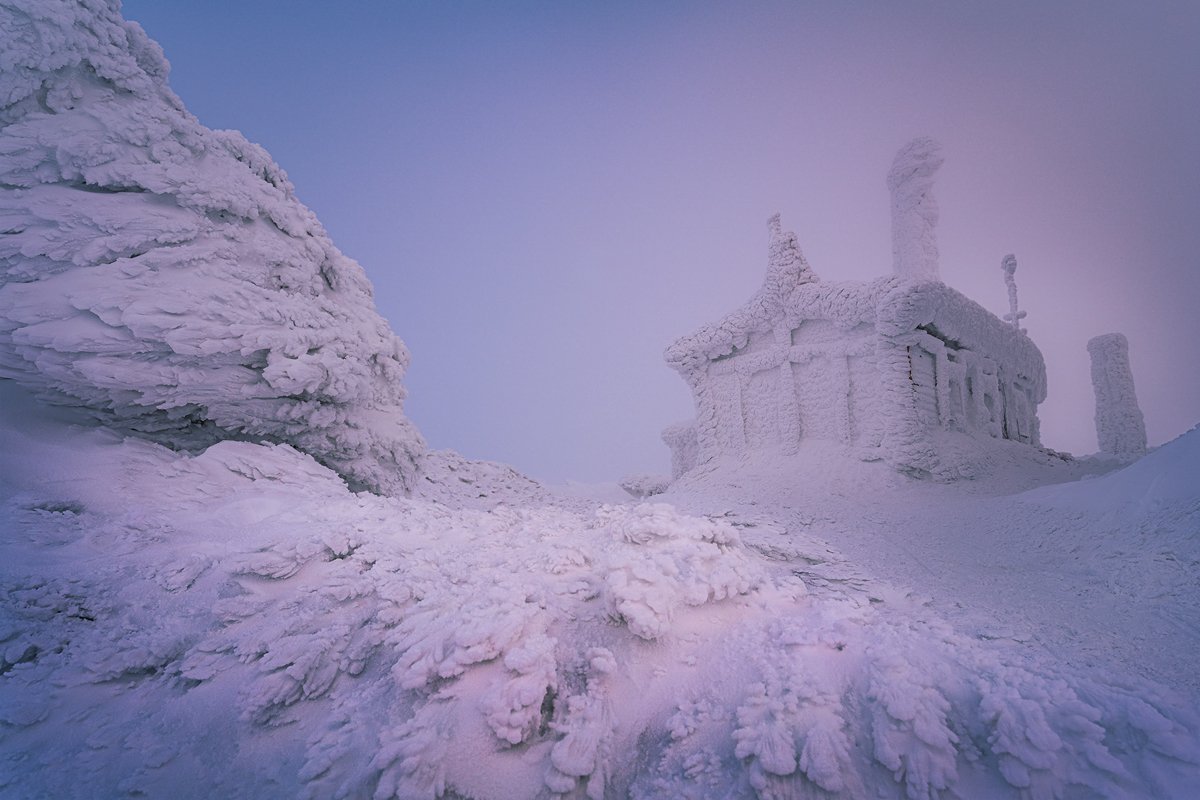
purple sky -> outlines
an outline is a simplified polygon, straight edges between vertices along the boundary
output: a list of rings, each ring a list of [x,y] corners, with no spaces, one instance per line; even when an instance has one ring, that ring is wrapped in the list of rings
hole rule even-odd
[[[1040,411],[1046,445],[1083,454],[1096,449],[1086,340],[1102,332],[1125,332],[1150,442],[1158,445],[1200,421],[1200,3],[1109,3],[779,3],[345,3],[226,0],[126,0],[123,10],[165,48],[176,91],[205,125],[239,129],[273,153],[344,252],[361,262],[375,285],[378,306],[413,352],[407,408],[432,445],[509,463],[541,479],[611,480],[630,472],[667,472],[669,454],[658,438],[663,425],[691,416],[690,393],[660,357],[667,343],[739,305],[759,286],[765,266],[767,216],[779,210],[819,275],[832,280],[867,278],[890,272],[890,230],[884,177],[896,148],[917,134],[938,137],[947,155],[937,183],[942,279],[994,311],[1008,310],[1000,258],[1016,252],[1018,287],[1030,334],[1046,356],[1051,393]]]

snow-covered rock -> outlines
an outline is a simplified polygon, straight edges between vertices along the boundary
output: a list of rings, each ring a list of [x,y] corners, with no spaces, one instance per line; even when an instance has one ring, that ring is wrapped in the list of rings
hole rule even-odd
[[[407,350],[374,308],[371,288],[360,266],[337,250],[314,215],[296,199],[291,182],[265,151],[236,132],[209,130],[189,114],[167,85],[168,63],[138,25],[121,19],[117,0],[1,0],[0,5],[0,345],[0,376],[12,378],[51,402],[83,406],[112,426],[181,448],[198,449],[228,437],[290,443],[335,469],[354,487],[399,493],[410,489],[425,445],[402,411]]]
[[[671,480],[663,476],[644,474],[632,474],[624,477],[620,480],[619,485],[626,493],[635,498],[642,499],[663,493],[669,486]]]
[[[668,426],[662,431],[661,438],[671,451],[672,479],[677,478],[695,467],[699,458],[699,447],[694,419],[684,422],[676,423]]]

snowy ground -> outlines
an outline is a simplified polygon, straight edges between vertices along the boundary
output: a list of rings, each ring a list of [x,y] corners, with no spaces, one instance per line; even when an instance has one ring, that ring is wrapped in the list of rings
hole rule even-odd
[[[363,270],[339,253],[268,154],[235,133],[204,129],[169,89],[163,53],[109,1],[0,0],[4,45],[0,217],[0,514],[0,797],[7,798],[753,798],[1193,798],[1200,783],[1200,587],[1200,429],[1129,465],[1064,459],[1023,446],[946,438],[937,453],[963,448],[974,478],[947,485],[919,481],[818,445],[695,469],[661,495],[655,476],[630,476],[622,485],[655,502],[628,501],[615,485],[546,488],[505,466],[427,449],[401,410],[407,351],[375,310]],[[34,401],[24,390],[85,408],[108,428]]]
[[[1200,430],[1194,430],[1122,472],[1096,477],[1120,465],[1113,462],[1021,459],[1025,448],[1009,447],[1012,462],[995,459],[991,473],[976,481],[945,484],[912,481],[882,466],[855,463],[833,448],[810,445],[797,457],[766,457],[725,464],[702,475],[691,476],[662,498],[688,510],[765,523],[763,533],[744,532],[746,542],[795,547],[800,540],[837,549],[827,562],[807,576],[810,584],[832,565],[920,591],[948,619],[981,638],[1008,639],[1030,644],[1059,660],[1200,691],[1200,674],[1195,667],[1200,629],[1200,480]]]
[[[57,417],[0,381],[0,521],[0,795],[7,797],[618,797],[1189,797],[1200,780],[1200,722],[1193,664],[1200,651],[1195,575],[1200,564],[1200,432],[1194,431],[1122,471],[1078,481],[1105,465],[1029,460],[1002,450],[988,475],[955,486],[923,483],[813,447],[794,456],[720,465],[680,482],[656,504],[600,505],[578,486],[572,498],[552,493],[504,468],[439,453],[414,500],[350,493],[336,475],[288,446],[225,442],[193,457]]]

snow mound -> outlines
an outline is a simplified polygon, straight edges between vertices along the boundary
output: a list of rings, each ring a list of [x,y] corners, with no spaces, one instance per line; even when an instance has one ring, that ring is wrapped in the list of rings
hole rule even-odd
[[[1190,506],[1194,509],[1200,508],[1200,492],[1197,488],[1200,471],[1200,427],[1195,427],[1120,470],[1089,480],[1043,487],[1025,492],[1020,497],[1034,502],[1083,511],[1098,512],[1119,510],[1139,514],[1170,506]]]
[[[455,508],[470,508],[489,510],[500,505],[517,505],[544,504],[552,498],[552,493],[539,483],[506,464],[469,459],[452,450],[431,450],[422,459],[420,477],[412,492],[414,498],[443,504]]]
[[[411,489],[424,444],[401,410],[408,352],[374,308],[371,288],[360,266],[337,250],[314,215],[296,199],[291,182],[265,151],[235,132],[208,130],[189,114],[167,85],[168,63],[138,25],[121,19],[118,3],[99,0],[2,0],[0,26],[4,40],[0,79],[0,324],[0,376],[14,379],[47,401],[85,407],[108,424],[173,446],[197,450],[222,439],[243,438],[292,444],[337,471],[355,487],[398,493]]]
[[[1127,686],[1088,678],[1020,648],[963,637],[918,599],[880,584],[807,580],[799,566],[817,561],[801,548],[785,556],[753,546],[730,520],[688,516],[667,505],[605,506],[585,512],[535,505],[479,510],[350,492],[328,471],[291,447],[226,441],[195,457],[97,430],[64,429],[41,448],[72,444],[77,456],[64,465],[45,459],[3,475],[4,534],[0,544],[0,793],[16,796],[440,797],[509,798],[945,797],[1174,796],[1200,778],[1196,755],[1200,724],[1186,701],[1152,685]]]

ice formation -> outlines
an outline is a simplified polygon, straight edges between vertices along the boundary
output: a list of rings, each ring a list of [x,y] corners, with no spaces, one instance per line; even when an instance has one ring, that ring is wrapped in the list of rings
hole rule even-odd
[[[1099,446],[1102,453],[1127,458],[1145,453],[1147,443],[1143,415],[1138,405],[1128,353],[1128,341],[1122,333],[1111,333],[1095,337],[1089,341],[1087,346],[1091,359],[1091,373],[1096,405],[1095,422]]]
[[[411,489],[424,444],[401,410],[408,352],[374,308],[371,288],[360,266],[337,250],[314,215],[296,199],[287,177],[263,149],[234,132],[208,130],[189,114],[167,85],[168,63],[136,23],[122,21],[117,0],[0,0],[0,337],[0,376],[14,379],[49,401],[85,407],[111,425],[178,447],[195,449],[229,437],[290,443],[335,469],[354,486],[397,493]]]
[[[95,429],[51,425],[0,390],[0,451],[24,456],[0,461],[0,792],[15,797],[437,798],[727,798],[1182,797],[1200,781],[1200,720],[1189,697],[1155,684],[1088,674],[1004,636],[952,627],[923,600],[860,573],[803,531],[832,537],[842,525],[928,559],[931,528],[963,545],[980,586],[1024,576],[1034,596],[1047,588],[1016,559],[998,572],[980,561],[980,543],[1010,543],[1014,553],[1086,560],[1078,569],[1159,599],[1183,674],[1194,676],[1195,637],[1180,626],[1195,618],[1195,583],[1177,564],[1196,560],[1198,431],[1118,475],[1050,488],[1028,509],[1012,497],[964,508],[915,496],[879,498],[872,465],[829,460],[813,471],[855,470],[844,514],[817,518],[826,486],[753,481],[758,498],[714,474],[672,502],[695,505],[701,497],[729,510],[706,518],[658,503],[571,511],[532,501],[519,475],[491,472],[492,512],[349,492],[336,475],[289,446],[224,441],[195,456]],[[1145,517],[1132,514],[1148,485],[1155,491],[1154,548],[1128,533]],[[472,477],[459,488],[474,494],[480,469],[447,457],[445,470]],[[1091,514],[1092,494],[1120,503],[1120,528],[1109,531],[1114,511]],[[926,515],[899,525],[878,515],[884,508]],[[1083,631],[1108,650],[1105,626]],[[785,502],[798,514],[784,530]],[[1072,610],[1040,603],[1055,618]],[[720,487],[744,499],[731,508]]]
[[[972,449],[954,446],[944,434],[964,433],[973,439],[1005,439],[1037,446],[1040,442],[1036,407],[1047,396],[1043,355],[1026,335],[939,281],[913,280],[902,275],[861,282],[832,283],[818,280],[799,250],[794,233],[783,233],[777,216],[771,219],[768,273],[761,290],[741,308],[669,346],[664,357],[692,389],[697,416],[691,427],[674,425],[662,434],[671,448],[675,477],[720,455],[773,448],[794,452],[802,438],[835,439],[867,460],[881,459],[901,470],[948,479],[973,474]],[[912,184],[934,168],[927,148],[924,161],[910,154],[911,145],[896,160]]]
[[[0,462],[0,794],[17,797],[164,796],[178,797],[577,798],[709,798],[1170,797],[1200,779],[1196,750],[1200,722],[1186,700],[1151,684],[1096,681],[1035,652],[956,631],[917,598],[870,579],[850,579],[826,550],[734,513],[706,519],[657,503],[569,511],[549,506],[501,506],[489,512],[348,492],[335,475],[289,446],[223,441],[197,457],[96,430],[13,428],[0,404],[0,445],[31,454],[25,463]],[[926,527],[886,531],[912,545]],[[1192,488],[1170,508],[1196,508]],[[1062,529],[1075,511],[1039,523]],[[1003,517],[981,508],[979,520]],[[1181,537],[1178,553],[1195,550]]]
[[[1009,322],[1017,331],[1026,332],[1021,326],[1021,320],[1027,316],[1027,312],[1018,309],[1017,292],[1015,273],[1017,266],[1016,255],[1010,254],[1003,257],[1001,266],[1003,271],[1009,302],[1009,313],[1004,316],[1005,321]]]
[[[940,146],[934,139],[923,137],[912,140],[898,152],[887,177],[887,184],[891,194],[892,239],[893,245],[893,270],[895,275],[913,279],[934,281],[939,279],[938,252],[935,229],[938,219],[938,208],[932,193],[934,175],[943,162]]]

